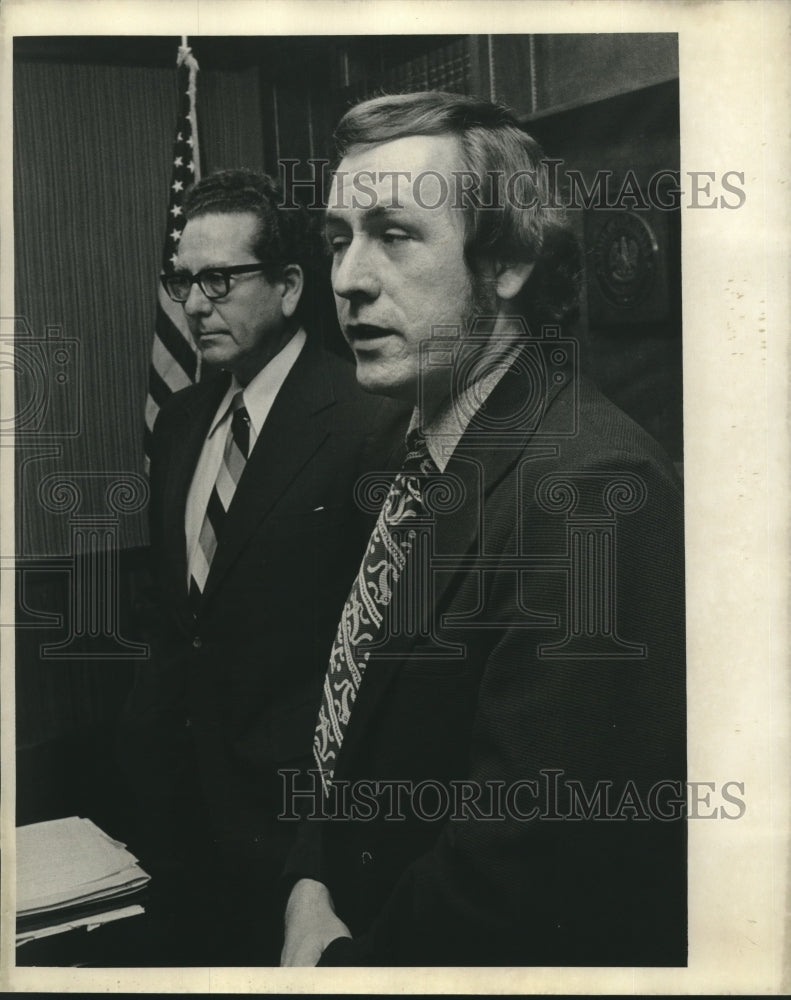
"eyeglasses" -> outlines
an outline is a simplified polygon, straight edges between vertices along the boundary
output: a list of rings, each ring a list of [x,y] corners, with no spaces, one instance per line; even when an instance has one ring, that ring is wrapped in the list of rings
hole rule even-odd
[[[230,291],[230,276],[239,274],[259,272],[271,267],[269,263],[256,263],[235,266],[210,268],[193,275],[186,273],[165,274],[160,276],[160,280],[168,296],[175,302],[183,303],[188,299],[192,285],[197,282],[205,296],[210,300],[216,300],[225,297]]]

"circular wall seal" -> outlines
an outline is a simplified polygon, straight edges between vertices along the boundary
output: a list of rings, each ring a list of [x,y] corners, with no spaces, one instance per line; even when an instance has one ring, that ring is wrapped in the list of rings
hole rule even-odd
[[[627,309],[644,300],[650,292],[656,276],[658,249],[656,237],[647,222],[634,212],[624,212],[610,218],[602,227],[597,236],[593,247],[595,272],[601,292],[608,302],[620,308]]]

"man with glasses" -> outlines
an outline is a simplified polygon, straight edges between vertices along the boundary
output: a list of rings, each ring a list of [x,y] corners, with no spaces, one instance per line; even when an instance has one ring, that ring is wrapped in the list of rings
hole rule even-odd
[[[265,175],[234,169],[213,174],[194,186],[185,199],[185,222],[172,272],[161,277],[169,296],[182,305],[204,369],[199,383],[171,397],[161,409],[152,438],[150,524],[161,620],[151,662],[141,671],[125,715],[124,754],[136,788],[141,830],[138,852],[153,876],[154,913],[167,922],[161,939],[167,964],[259,964],[277,961],[279,916],[274,888],[296,825],[276,822],[282,807],[278,769],[302,766],[309,760],[314,718],[335,626],[369,530],[354,503],[353,486],[370,461],[382,462],[376,430],[385,411],[381,402],[358,389],[352,364],[325,350],[314,322],[317,243],[304,211],[282,209],[279,188]]]

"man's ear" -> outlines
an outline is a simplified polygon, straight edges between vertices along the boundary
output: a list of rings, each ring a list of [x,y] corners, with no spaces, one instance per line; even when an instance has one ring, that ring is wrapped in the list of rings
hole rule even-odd
[[[516,297],[523,288],[533,269],[535,263],[517,262],[498,264],[496,268],[495,287],[498,297],[502,300],[510,300]]]
[[[281,307],[284,317],[289,318],[294,315],[301,296],[304,284],[304,276],[301,267],[295,264],[288,264],[283,267],[281,281],[283,288],[281,295]]]

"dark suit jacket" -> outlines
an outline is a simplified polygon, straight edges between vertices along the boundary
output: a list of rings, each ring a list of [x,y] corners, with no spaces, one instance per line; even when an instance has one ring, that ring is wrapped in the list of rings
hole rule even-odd
[[[389,403],[361,393],[351,364],[327,352],[310,337],[280,390],[257,440],[229,510],[196,618],[188,608],[184,517],[188,488],[209,426],[229,381],[224,375],[177,393],[162,406],[152,438],[150,519],[159,619],[152,638],[153,658],[141,669],[124,717],[122,750],[138,799],[143,865],[163,872],[206,860],[205,844],[221,845],[251,893],[267,899],[293,839],[295,825],[276,822],[282,800],[278,768],[304,764],[308,760],[320,689],[340,611],[357,568],[370,527],[355,504],[352,491],[358,475],[382,459],[380,435],[395,411]]]
[[[370,657],[337,762],[335,785],[346,783],[345,805],[316,806],[286,867],[291,881],[305,875],[325,882],[355,939],[339,939],[326,948],[321,964],[398,965],[618,965],[685,964],[686,950],[685,824],[669,801],[684,796],[685,751],[682,503],[674,469],[654,441],[594,389],[565,372],[560,386],[549,378],[536,407],[533,344],[521,364],[505,375],[465,433],[444,473],[461,500],[454,511],[436,515],[431,566],[432,641],[393,632]],[[394,810],[392,781],[427,782],[419,796],[405,792]],[[485,790],[474,807],[459,805],[476,787]]]

